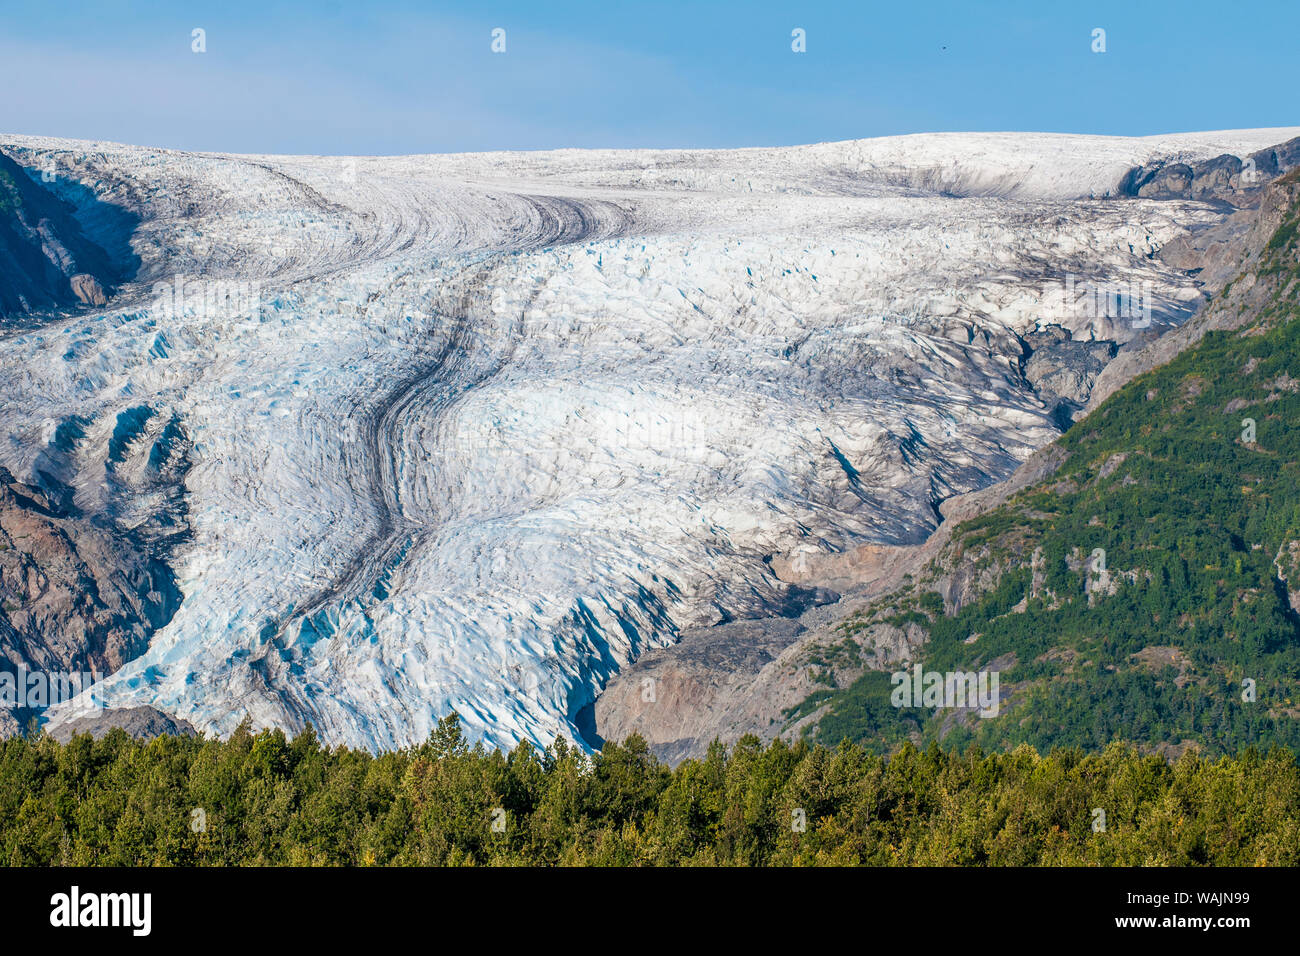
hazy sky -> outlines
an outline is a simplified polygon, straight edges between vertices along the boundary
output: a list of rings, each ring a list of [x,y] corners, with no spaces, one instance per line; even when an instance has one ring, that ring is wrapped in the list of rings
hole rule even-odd
[[[0,132],[48,134],[182,148],[246,152],[374,154],[576,146],[715,146],[778,145],[939,130],[1030,130],[1130,134],[1299,124],[1296,38],[1300,36],[1300,0],[1266,0],[1239,5],[1193,0],[937,2],[605,2],[282,2],[0,1]],[[206,53],[191,52],[194,28],[206,31]],[[491,52],[493,28],[505,29],[505,53]],[[1094,28],[1106,30],[1106,53],[1092,52]],[[806,53],[791,51],[793,29],[805,30]]]

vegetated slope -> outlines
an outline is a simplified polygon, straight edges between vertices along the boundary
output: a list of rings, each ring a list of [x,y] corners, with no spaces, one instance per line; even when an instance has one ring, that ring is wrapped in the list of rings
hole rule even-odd
[[[826,741],[848,737],[887,749],[905,738],[939,737],[947,747],[1100,746],[1116,739],[1169,751],[1194,744],[1214,754],[1266,742],[1300,748],[1300,462],[1300,336],[1299,175],[1293,171],[1276,185],[1287,203],[1282,220],[1257,262],[1210,308],[1200,341],[1169,362],[1130,381],[1056,442],[1059,464],[1052,473],[955,528],[946,546],[917,578],[842,624],[843,642],[821,651],[827,686],[787,715],[808,720],[807,731]],[[998,670],[1003,698],[999,716],[982,718],[967,710],[894,708],[890,703],[891,681],[885,670],[868,670],[846,687],[836,687],[835,670],[848,670],[882,638],[903,628],[914,636],[913,664],[935,671]]]

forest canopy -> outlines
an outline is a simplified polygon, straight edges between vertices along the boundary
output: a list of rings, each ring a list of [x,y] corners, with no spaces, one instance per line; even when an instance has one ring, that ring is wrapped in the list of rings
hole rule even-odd
[[[560,739],[543,752],[523,743],[509,753],[469,744],[453,714],[421,746],[383,754],[323,746],[310,728],[290,740],[278,729],[254,733],[244,724],[227,740],[167,735],[141,742],[116,729],[98,740],[85,733],[63,745],[41,732],[0,742],[0,852],[8,865],[1180,865],[1295,865],[1300,862],[1300,773],[1293,752],[1278,749],[1210,760],[1190,751],[1174,762],[1115,743],[1097,754],[1063,748],[1042,756],[1026,745],[998,754],[904,745],[886,757],[846,741],[834,747],[744,737],[729,749],[715,742],[705,758],[665,767],[636,736],[591,756]]]

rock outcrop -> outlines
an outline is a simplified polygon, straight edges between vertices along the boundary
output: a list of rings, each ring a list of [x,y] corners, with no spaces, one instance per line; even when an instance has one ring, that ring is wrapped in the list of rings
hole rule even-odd
[[[1119,347],[1114,341],[1102,340],[1075,341],[1061,326],[1049,325],[1024,337],[1029,354],[1023,366],[1025,376],[1053,411],[1054,416],[1063,428],[1069,426],[1077,414],[1087,405],[1096,380],[1117,353]]]
[[[101,243],[83,225],[78,208],[52,191],[55,176],[47,173],[48,185],[8,157],[0,153],[0,327],[18,322],[27,316],[80,305],[98,307],[106,305],[113,286],[130,278],[135,268],[132,254],[120,250],[122,231],[129,230],[132,216],[124,211],[98,212],[102,219],[116,219],[113,233]],[[64,184],[70,191],[86,193],[85,187]],[[113,252],[105,250],[104,244],[115,248]]]
[[[1258,193],[1273,180],[1300,164],[1300,139],[1291,139],[1286,142],[1251,152],[1245,156],[1226,154],[1206,160],[1189,162],[1160,160],[1136,167],[1127,173],[1118,187],[1118,194],[1132,197],[1163,200],[1183,199],[1224,202],[1237,206],[1252,206],[1258,203]]]
[[[77,734],[88,733],[95,737],[102,737],[112,730],[119,728],[129,735],[139,739],[151,739],[158,736],[196,736],[197,732],[194,727],[184,720],[172,717],[148,706],[104,711],[100,714],[72,719],[51,729],[50,736],[64,743]]]
[[[72,276],[69,281],[74,294],[81,303],[92,306],[102,306],[107,304],[107,296],[101,284],[94,276],[83,273]]]
[[[45,488],[23,484],[0,466],[0,670],[12,673],[19,667],[46,675],[79,674],[109,675],[145,650],[152,632],[172,617],[180,598],[171,571],[139,537],[88,518],[71,505],[71,491],[47,476]],[[1,716],[10,732],[22,728],[41,708],[20,705]]]

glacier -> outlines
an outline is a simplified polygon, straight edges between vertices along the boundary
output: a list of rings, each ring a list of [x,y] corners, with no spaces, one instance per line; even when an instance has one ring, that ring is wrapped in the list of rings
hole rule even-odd
[[[144,652],[84,693],[97,708],[151,707],[222,735],[248,716],[256,726],[314,727],[326,742],[378,749],[418,743],[452,709],[487,746],[546,745],[558,735],[593,745],[582,717],[610,678],[649,648],[671,644],[682,629],[796,611],[836,596],[783,583],[771,570],[772,556],[923,540],[938,524],[937,502],[997,481],[1060,432],[1061,422],[1023,374],[1024,336],[1057,325],[1078,341],[1140,342],[1184,320],[1204,298],[1195,278],[1158,258],[1162,246],[1219,223],[1229,213],[1212,202],[1117,197],[1117,186],[1134,167],[1240,156],[1300,135],[1276,128],[1138,138],[1050,134],[932,134],[794,147],[730,150],[582,150],[389,157],[288,157],[199,153],[27,136],[0,136],[0,150],[73,201],[88,191],[140,219],[129,242],[141,268],[105,308],[56,313],[0,335],[0,466],[33,483],[55,458],[83,512],[109,511],[126,527],[182,500],[187,534],[171,560],[183,600]],[[1064,291],[1074,279],[1148,290],[1152,326],[1075,305]],[[149,479],[150,462],[180,433],[191,462],[175,490]],[[52,727],[85,710],[85,699],[51,709]],[[72,420],[81,434],[70,450],[58,443]]]

